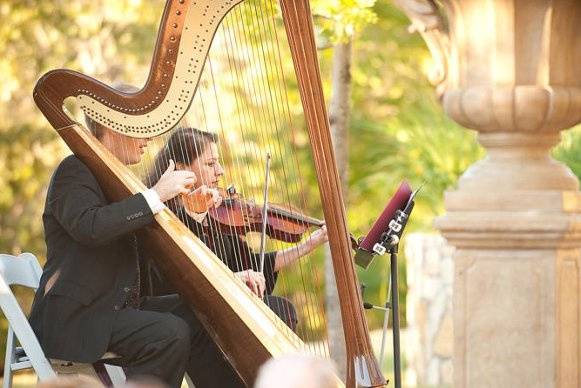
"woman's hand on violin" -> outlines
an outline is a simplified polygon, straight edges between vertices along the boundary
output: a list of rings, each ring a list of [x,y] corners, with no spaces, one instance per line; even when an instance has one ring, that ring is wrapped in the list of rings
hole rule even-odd
[[[205,202],[205,209],[218,208],[221,204],[223,199],[219,191],[215,189],[207,187],[206,185],[202,185],[188,195],[197,197],[200,201]]]
[[[260,298],[264,298],[265,288],[266,290],[265,278],[262,273],[251,270],[246,270],[244,271],[236,272],[235,275],[240,279],[250,288],[252,292]]]
[[[196,183],[197,179],[196,175],[192,171],[186,170],[175,170],[175,164],[173,160],[170,160],[168,167],[157,183],[152,187],[157,193],[161,201],[165,202],[175,197],[179,194],[185,194],[189,192],[191,187]]]
[[[313,249],[328,241],[328,236],[327,232],[326,225],[323,225],[323,226],[312,233],[308,241],[312,249]]]

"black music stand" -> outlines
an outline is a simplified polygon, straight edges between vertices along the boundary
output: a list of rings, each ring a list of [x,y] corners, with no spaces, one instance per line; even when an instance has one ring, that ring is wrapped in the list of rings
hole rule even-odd
[[[382,255],[389,252],[390,256],[390,275],[388,279],[388,299],[384,306],[377,306],[366,302],[363,306],[367,309],[375,308],[384,311],[384,330],[381,347],[380,362],[382,362],[389,315],[391,310],[393,340],[394,362],[394,374],[395,388],[401,388],[401,370],[400,337],[399,305],[398,282],[398,268],[397,263],[399,243],[412,211],[415,204],[415,197],[419,189],[410,194],[404,206],[396,210],[388,225],[388,230],[382,233],[379,242],[375,243],[371,252],[366,252],[365,255]]]

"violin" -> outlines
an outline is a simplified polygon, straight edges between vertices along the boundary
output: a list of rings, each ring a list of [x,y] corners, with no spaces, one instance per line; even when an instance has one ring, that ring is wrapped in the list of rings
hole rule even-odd
[[[230,185],[227,189],[217,188],[223,199],[219,207],[215,208],[210,206],[213,202],[211,192],[204,195],[186,195],[181,197],[187,211],[198,213],[208,212],[209,217],[218,225],[222,233],[229,235],[244,235],[250,231],[261,232],[263,227],[262,207],[255,205],[253,201],[246,200],[240,197],[234,186]],[[298,243],[310,227],[315,227],[319,228],[325,225],[324,221],[309,216],[291,207],[268,203],[266,221],[266,233],[270,238],[289,243]],[[349,237],[353,249],[358,249],[359,243],[350,233]]]
[[[244,235],[250,231],[261,232],[263,227],[262,207],[255,205],[253,201],[246,200],[240,197],[232,185],[225,189],[218,189],[223,199],[221,204],[216,208],[207,206],[211,201],[211,192],[204,195],[188,195],[182,196],[182,200],[187,210],[191,212],[201,213],[207,211],[209,216],[219,227],[221,232],[228,235]],[[295,209],[277,204],[268,203],[266,219],[266,235],[277,240],[289,243],[298,243],[310,227],[321,227],[325,225],[324,221],[308,216]]]

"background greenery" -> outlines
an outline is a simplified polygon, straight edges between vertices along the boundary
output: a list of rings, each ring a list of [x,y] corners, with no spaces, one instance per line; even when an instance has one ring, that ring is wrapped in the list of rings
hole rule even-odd
[[[353,35],[352,108],[350,132],[349,185],[347,204],[349,225],[355,235],[364,234],[400,181],[407,178],[414,187],[425,184],[408,231],[432,231],[432,220],[443,212],[443,192],[453,187],[459,176],[469,165],[484,155],[472,132],[462,129],[444,115],[426,75],[431,63],[430,56],[419,35],[408,33],[409,20],[388,1],[320,0],[313,2],[319,36],[322,75],[327,96],[331,93],[330,73],[332,57],[332,45],[347,35]],[[143,83],[151,58],[158,21],[164,3],[160,0],[110,0],[48,1],[38,0],[16,1],[0,0],[0,163],[0,252],[15,254],[25,251],[34,252],[43,262],[46,254],[41,219],[46,189],[52,169],[68,151],[33,104],[32,91],[35,81],[48,70],[61,67],[75,69],[104,81],[121,80],[139,85]],[[376,260],[368,270],[359,272],[361,280],[367,284],[367,299],[382,304],[386,296],[385,279],[387,260]],[[581,176],[581,162],[577,156],[581,151],[581,127],[566,133],[563,141],[554,151],[555,157],[569,165],[577,176]],[[402,312],[405,312],[405,282],[401,281]],[[376,314],[369,315],[372,326],[377,326],[382,318]],[[20,293],[24,306],[30,306],[31,295]],[[400,278],[405,279],[404,261],[402,257]]]

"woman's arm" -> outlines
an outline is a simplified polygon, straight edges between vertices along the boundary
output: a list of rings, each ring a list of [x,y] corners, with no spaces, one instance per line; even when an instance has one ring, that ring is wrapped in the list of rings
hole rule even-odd
[[[319,246],[328,240],[326,226],[323,227],[314,232],[306,241],[296,246],[277,252],[275,259],[274,271],[276,272],[285,267],[293,263],[302,257],[310,253]]]

